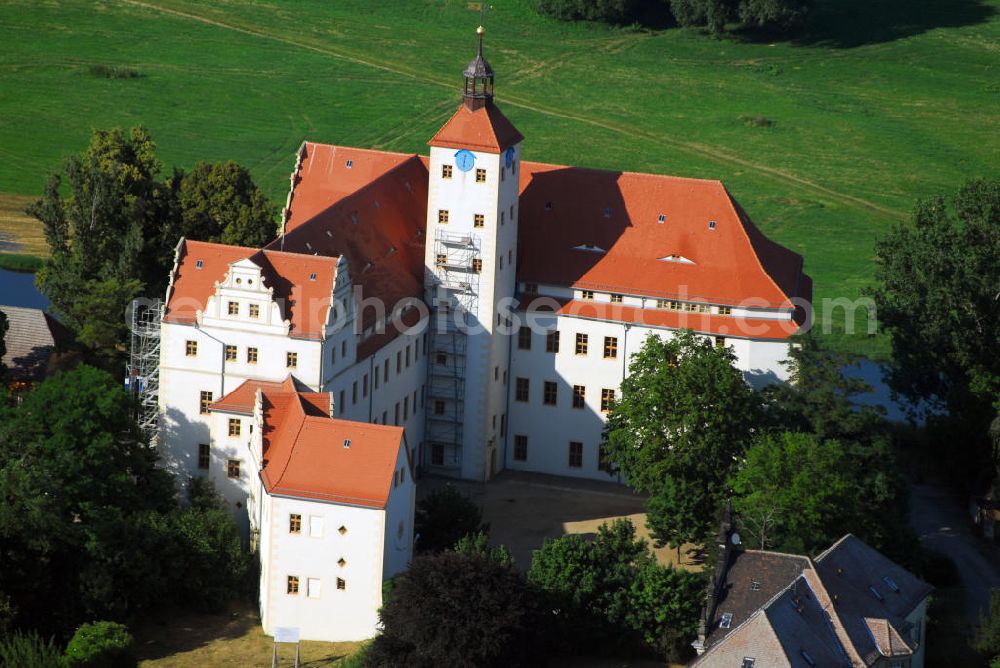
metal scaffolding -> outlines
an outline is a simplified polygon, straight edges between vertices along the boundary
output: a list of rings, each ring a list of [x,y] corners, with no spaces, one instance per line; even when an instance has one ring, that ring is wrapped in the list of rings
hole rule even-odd
[[[425,438],[430,447],[425,451],[425,464],[435,469],[456,469],[461,467],[462,457],[467,341],[467,329],[458,325],[466,322],[468,313],[474,316],[478,313],[479,274],[482,270],[479,238],[474,235],[450,233],[438,229],[434,239],[435,259],[432,276],[428,286],[428,298],[435,312],[431,322],[426,431]]]
[[[136,400],[136,418],[139,426],[151,445],[155,445],[159,426],[159,404],[158,400],[160,351],[160,325],[162,309],[162,300],[137,299],[132,302],[130,325],[131,336],[130,355],[126,370],[125,387]]]

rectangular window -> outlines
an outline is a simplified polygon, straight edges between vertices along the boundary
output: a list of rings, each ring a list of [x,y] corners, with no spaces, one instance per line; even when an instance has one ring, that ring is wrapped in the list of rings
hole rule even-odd
[[[500,214],[500,224],[502,227],[505,223],[505,212],[501,211]]]
[[[616,337],[606,337],[604,339],[604,348],[603,355],[605,359],[612,359],[617,357],[618,342]]]
[[[400,403],[396,402],[394,409],[394,425],[399,427],[400,419]]]
[[[289,514],[289,533],[296,534],[300,534],[302,527],[302,518],[301,514]]]
[[[286,355],[286,368],[297,368],[297,352],[287,352]]]
[[[358,384],[355,380],[352,384],[352,405],[356,405],[358,400]]]
[[[249,317],[255,319],[259,318],[259,305],[255,304],[248,305]]]
[[[434,405],[434,415],[443,415],[445,412],[445,402],[442,400],[435,400]]]
[[[287,585],[286,590],[287,594],[292,595],[297,595],[299,592],[299,576],[287,576]]]
[[[228,435],[231,437],[235,436],[239,436],[241,432],[241,421],[236,418],[230,418],[228,421]]]
[[[197,341],[189,340],[186,343],[186,356],[196,356],[198,347]]]
[[[576,344],[575,353],[578,355],[586,355],[588,351],[588,334],[578,333],[576,335]]]
[[[543,403],[546,405],[557,405],[557,383],[552,381],[545,381],[543,391]]]
[[[312,598],[320,598],[321,594],[321,580],[318,578],[307,578],[307,597]]]
[[[726,341],[725,337],[721,336],[715,336],[715,347],[721,349],[726,347]]]
[[[345,339],[341,344],[341,356],[345,358],[347,357],[347,347],[348,343]]]
[[[342,578],[337,577],[336,582],[336,586],[337,590],[342,590],[340,591],[346,590],[346,581]]]
[[[514,449],[513,456],[515,461],[526,461],[527,457],[528,441],[528,437],[525,435],[515,435],[514,440]]]
[[[387,415],[388,415],[387,411],[383,411],[382,416],[382,422],[380,422],[384,425],[388,425]]]
[[[613,293],[610,296],[610,302],[613,303],[623,303],[623,295],[619,294]]]
[[[198,447],[198,468],[206,471],[209,467],[210,461],[210,445],[202,443]]]
[[[474,227],[479,228],[483,228],[485,224],[485,218],[483,214],[474,214]]]
[[[389,365],[390,363],[388,358],[384,361],[383,376],[383,381],[388,384],[389,378]]]
[[[531,348],[532,333],[529,326],[521,326],[519,330],[518,339],[518,348],[524,350],[530,350]]]
[[[247,364],[256,364],[258,360],[258,349],[255,347],[247,347]]]
[[[718,314],[725,316],[732,316],[732,308],[729,306],[718,306]]]
[[[444,446],[440,443],[433,443],[431,447],[431,464],[437,466],[442,466],[444,462]]]
[[[212,402],[213,398],[213,393],[209,391],[200,391],[200,397],[199,410],[200,414],[209,414],[209,407]]]
[[[405,396],[403,403],[403,421],[407,420],[409,416],[409,396]]]
[[[405,364],[406,368],[409,368],[411,363],[411,349],[409,343],[405,349]]]
[[[527,402],[529,399],[529,379],[528,378],[516,378],[516,388],[515,399],[516,401]]]
[[[476,168],[476,183],[482,183],[486,182],[486,170],[481,168]]]
[[[438,211],[438,220],[439,224],[447,224],[449,221],[449,211],[442,209]]]
[[[598,451],[598,470],[608,472],[611,470],[610,463],[608,459],[605,444],[600,444]]]
[[[475,273],[481,273],[483,265],[482,259],[477,258],[472,260],[472,271]]]
[[[501,415],[500,430],[500,437],[503,438],[506,436],[506,413]]]
[[[367,373],[363,375],[362,384],[362,396],[366,398],[368,397],[369,389],[369,377]]]
[[[336,362],[336,347],[335,345],[331,347],[331,364],[335,364]]]
[[[589,290],[582,290],[581,293],[581,299],[586,300],[594,300],[594,292]]]
[[[447,354],[439,351],[435,356],[435,363],[442,366],[447,365]]]
[[[228,315],[239,315],[239,303],[234,301],[230,301],[227,306],[228,310]]]
[[[503,167],[501,167],[500,178],[500,179],[502,183],[505,179],[505,168]]]
[[[402,371],[402,352],[400,349],[397,353],[396,363],[397,375],[400,375]]]
[[[447,254],[436,254],[436,266],[444,266],[447,262]]]
[[[225,361],[237,361],[237,347],[234,345],[225,345]]]
[[[615,389],[602,389],[601,408],[601,412],[606,413],[610,411],[613,402],[615,398]]]
[[[580,442],[570,442],[569,445],[568,456],[568,465],[572,468],[578,468],[582,467],[583,461],[583,444]]]
[[[560,335],[559,331],[552,331],[547,333],[546,338],[546,352],[553,353],[558,353],[559,349]]]
[[[228,459],[227,462],[227,477],[231,479],[239,479],[240,475],[240,464],[239,460]]]
[[[338,404],[339,408],[339,414],[342,416],[346,413],[346,406],[345,391],[342,389],[339,393],[339,400]]]
[[[668,300],[663,299],[660,299],[656,300],[656,308],[659,309],[667,309],[669,304]]]
[[[453,165],[442,165],[442,178],[451,179],[453,175]]]
[[[573,385],[573,408],[580,409],[585,408],[585,398],[586,390],[585,386],[579,385]]]

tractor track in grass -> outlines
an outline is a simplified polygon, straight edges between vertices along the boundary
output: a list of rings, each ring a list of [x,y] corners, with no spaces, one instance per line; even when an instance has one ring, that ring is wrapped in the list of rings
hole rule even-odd
[[[897,221],[906,219],[906,214],[863,198],[838,191],[782,170],[745,158],[706,144],[681,140],[669,135],[645,131],[584,115],[571,113],[539,105],[528,99],[515,95],[503,97],[503,103],[544,115],[576,122],[634,138],[656,142],[717,162],[751,169],[776,181],[794,186],[828,198],[849,207],[862,209]],[[410,79],[416,82],[450,89],[456,88],[453,83],[402,67],[359,56],[354,52],[331,46],[320,46],[264,30],[222,21],[188,11],[184,11],[141,0],[121,0],[125,4],[268,40],[274,41]]]

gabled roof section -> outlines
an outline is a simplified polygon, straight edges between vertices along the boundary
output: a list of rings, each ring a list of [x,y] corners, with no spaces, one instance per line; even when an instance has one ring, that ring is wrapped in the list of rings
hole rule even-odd
[[[387,504],[396,467],[402,448],[406,457],[402,428],[335,419],[325,415],[303,393],[260,388],[260,393],[264,424],[262,431],[263,445],[263,465],[260,474],[266,490],[271,494],[383,509]]]
[[[792,297],[811,298],[811,284],[802,272],[803,262],[799,255],[767,239],[752,224],[719,181],[589,169],[523,162],[520,171],[521,194],[518,217],[518,280],[566,285],[579,288],[732,305],[753,297],[761,307],[790,308]],[[584,253],[574,250],[584,244],[606,249],[606,253]],[[690,262],[660,261],[669,256],[681,256]]]
[[[489,103],[473,112],[463,103],[428,143],[429,146],[470,150],[497,154],[523,140],[523,136],[494,103]]]
[[[332,400],[329,393],[321,393],[311,392],[309,388],[290,374],[283,382],[252,380],[243,381],[238,387],[210,405],[209,410],[216,411],[252,415],[254,411],[257,392],[261,391],[269,394],[280,393],[297,393],[304,403],[304,409],[311,414],[320,415],[330,415]]]
[[[273,290],[273,297],[282,309],[283,317],[290,322],[290,336],[302,338],[321,338],[336,276],[337,257],[299,254],[266,249],[262,250],[214,243],[181,240],[164,316],[164,321],[190,324],[195,322],[197,312],[203,310],[216,289],[216,284],[223,281],[231,265],[243,260],[249,260],[261,268],[265,285]]]
[[[367,186],[389,172],[415,157],[414,155],[331,145],[305,141],[300,149],[296,169],[292,176],[292,185],[288,202],[288,216],[284,232],[288,233],[345,197]]]
[[[284,235],[270,244],[265,252],[281,249],[304,255],[345,256],[353,285],[362,289],[362,298],[379,297],[389,309],[406,297],[421,297],[423,293],[424,232],[426,217],[428,175],[426,164],[416,156],[400,156],[393,154],[393,164],[380,164],[378,173],[364,184],[352,184],[352,193],[330,200],[325,208],[314,210],[310,219],[300,222]],[[291,198],[293,211],[297,205],[300,189],[314,193],[335,193],[341,187],[322,183],[341,179],[342,173],[318,169],[311,172],[303,168],[300,180]],[[306,144],[312,155],[335,155],[340,147]],[[374,323],[375,309],[369,308],[360,314],[366,328]]]
[[[5,337],[6,351],[1,362],[6,366],[11,379],[19,381],[42,381],[49,371],[54,351],[59,344],[70,341],[72,337],[70,332],[60,323],[51,316],[40,309],[0,305],[0,310],[6,315],[9,327]]]

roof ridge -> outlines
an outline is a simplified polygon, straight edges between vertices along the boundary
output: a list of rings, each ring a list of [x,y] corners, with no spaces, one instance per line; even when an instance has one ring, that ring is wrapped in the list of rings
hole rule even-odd
[[[303,143],[307,145],[328,147],[335,149],[345,149],[370,153],[385,154],[405,156],[418,156],[419,154],[409,152],[393,151],[360,147],[342,145],[338,144],[331,144],[306,140]]]
[[[301,403],[301,399],[296,392],[295,396],[296,401],[291,402],[293,406],[297,406],[299,414],[293,418],[299,420],[298,427],[295,431],[294,439],[292,438],[288,449],[288,453],[281,470],[272,485],[274,487],[280,484],[289,466],[292,456],[294,452],[296,443],[305,423],[306,414]]]

